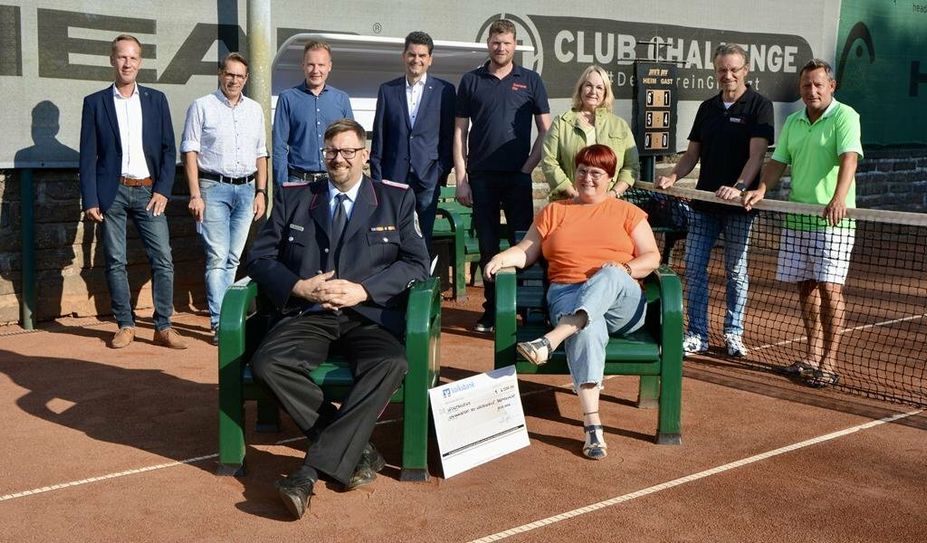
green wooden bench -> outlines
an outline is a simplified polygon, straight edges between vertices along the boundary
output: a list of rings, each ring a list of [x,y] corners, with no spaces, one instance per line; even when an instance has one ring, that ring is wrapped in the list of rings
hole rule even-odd
[[[453,240],[453,253],[451,257],[452,278],[451,279],[453,300],[466,300],[466,266],[470,265],[471,285],[475,282],[480,256],[478,239],[472,223],[472,208],[464,206],[456,201],[456,186],[441,187],[432,239],[444,239],[449,238]],[[508,249],[507,227],[502,225],[500,244],[500,250]]]
[[[680,413],[681,409],[682,353],[683,326],[682,313],[682,290],[679,278],[669,267],[662,266],[644,280],[647,303],[646,323],[641,329],[631,334],[611,338],[606,349],[605,375],[640,375],[638,408],[659,408],[656,442],[660,444],[681,444]],[[550,329],[546,316],[546,282],[543,269],[538,264],[516,273],[514,268],[501,269],[496,279],[495,369],[515,364],[518,374],[570,374],[562,346],[556,350],[546,364],[537,366],[519,356],[516,350],[516,343],[540,337]]]
[[[259,431],[275,431],[279,426],[279,408],[271,392],[253,379],[249,359],[273,322],[274,311],[270,302],[260,295],[257,285],[247,277],[232,285],[224,297],[221,309],[219,331],[219,475],[240,475],[244,473],[245,452],[244,411],[245,401],[254,400],[258,402],[257,419]],[[405,343],[409,369],[402,385],[391,398],[391,402],[403,404],[401,480],[426,480],[428,476],[427,453],[429,418],[428,389],[436,385],[440,371],[441,300],[438,278],[430,278],[410,286],[407,306]],[[354,383],[348,364],[335,355],[309,375],[322,388],[327,399],[337,401],[343,398]]]

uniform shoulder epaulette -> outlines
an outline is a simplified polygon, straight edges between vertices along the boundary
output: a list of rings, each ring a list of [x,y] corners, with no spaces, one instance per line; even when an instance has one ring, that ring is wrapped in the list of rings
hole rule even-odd
[[[387,186],[407,190],[411,187],[407,184],[394,181],[383,179],[381,183]]]

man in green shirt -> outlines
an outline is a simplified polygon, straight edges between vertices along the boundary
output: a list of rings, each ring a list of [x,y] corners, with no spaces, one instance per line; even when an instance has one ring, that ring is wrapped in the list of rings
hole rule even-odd
[[[831,66],[825,61],[813,59],[800,70],[800,94],[806,107],[790,115],[783,126],[775,152],[764,168],[758,188],[743,195],[744,208],[750,209],[765,196],[767,189],[778,183],[787,165],[791,165],[791,182],[790,201],[825,205],[821,216],[788,215],[781,239],[777,279],[798,284],[803,323],[808,338],[806,359],[794,363],[786,370],[800,375],[809,385],[818,387],[836,384],[840,378],[836,372],[839,335],[844,323],[845,305],[842,291],[848,270],[855,232],[852,220],[847,218],[847,209],[855,206],[855,175],[858,159],[862,157],[859,116],[852,108],[833,99],[836,84]]]

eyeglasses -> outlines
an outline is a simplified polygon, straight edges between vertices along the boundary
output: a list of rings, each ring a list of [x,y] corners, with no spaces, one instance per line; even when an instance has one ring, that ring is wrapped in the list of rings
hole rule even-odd
[[[247,78],[247,74],[238,74],[226,72],[223,72],[223,76],[226,78],[236,80],[244,80]]]
[[[576,170],[576,176],[580,177],[584,176],[589,178],[594,181],[599,179],[607,175],[606,171],[595,169],[597,170],[588,169],[581,167]]]
[[[323,151],[324,157],[329,160],[334,159],[340,153],[343,158],[347,160],[353,159],[358,151],[365,149],[365,147],[360,147],[356,148],[344,148],[340,149],[332,148],[324,148]]]
[[[736,68],[728,69],[718,68],[714,71],[719,74],[722,75],[735,74],[739,72],[745,68],[745,64],[741,66]]]

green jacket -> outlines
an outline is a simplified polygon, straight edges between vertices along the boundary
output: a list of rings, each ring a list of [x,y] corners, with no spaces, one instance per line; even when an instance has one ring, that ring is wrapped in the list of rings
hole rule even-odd
[[[550,200],[558,200],[564,197],[561,191],[572,185],[575,171],[574,157],[579,150],[586,146],[585,132],[579,123],[578,112],[569,110],[554,119],[544,141],[541,168],[550,187]],[[632,185],[640,175],[640,163],[632,131],[624,120],[600,107],[596,110],[595,129],[595,142],[611,147],[617,156],[616,173],[609,186],[610,191],[620,180]]]

